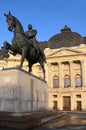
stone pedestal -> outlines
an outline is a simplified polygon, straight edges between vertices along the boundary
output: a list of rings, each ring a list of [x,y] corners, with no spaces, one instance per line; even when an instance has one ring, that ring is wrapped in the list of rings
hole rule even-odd
[[[0,73],[0,112],[10,113],[11,117],[21,117],[27,113],[28,113],[41,110],[42,109],[48,109],[48,86],[46,82],[40,79],[33,75],[26,72],[26,71],[15,69],[7,69],[5,70],[1,70]],[[26,115],[27,117],[27,114]]]

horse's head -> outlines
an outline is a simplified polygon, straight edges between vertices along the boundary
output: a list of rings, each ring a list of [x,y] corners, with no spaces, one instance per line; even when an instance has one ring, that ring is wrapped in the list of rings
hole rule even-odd
[[[15,20],[14,16],[12,16],[10,12],[7,14],[4,13],[4,14],[6,18],[6,20],[8,24],[8,30],[11,31],[13,30],[13,27],[15,27]]]

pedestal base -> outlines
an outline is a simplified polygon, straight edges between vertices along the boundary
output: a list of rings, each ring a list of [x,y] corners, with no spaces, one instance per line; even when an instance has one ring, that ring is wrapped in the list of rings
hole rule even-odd
[[[23,114],[21,115],[22,114],[18,115],[14,115],[14,113],[12,113],[0,112],[0,127],[5,128],[10,128],[15,129],[19,130],[17,129],[22,130],[27,130],[36,126],[40,125],[41,120],[38,118],[37,117],[37,116],[30,113]]]
[[[4,70],[0,71],[0,126],[3,127],[21,129],[19,130],[25,129],[23,130],[30,128],[39,124],[40,122],[38,118],[34,115],[33,116],[32,112],[37,111],[44,109],[48,109],[48,87],[47,83],[43,81],[35,76],[26,72],[26,71],[15,69],[6,69],[8,70]]]

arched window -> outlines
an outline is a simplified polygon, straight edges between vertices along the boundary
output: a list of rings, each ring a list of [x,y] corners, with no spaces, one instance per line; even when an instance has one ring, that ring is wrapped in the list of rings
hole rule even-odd
[[[59,86],[59,77],[58,76],[54,76],[53,79],[53,86],[54,88],[58,88]]]
[[[76,75],[75,76],[75,87],[81,87],[82,85],[82,79],[80,75],[78,74]]]
[[[64,77],[64,88],[70,87],[70,76],[66,75]]]

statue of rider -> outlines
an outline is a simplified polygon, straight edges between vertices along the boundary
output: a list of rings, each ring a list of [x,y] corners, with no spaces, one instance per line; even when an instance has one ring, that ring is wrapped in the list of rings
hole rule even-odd
[[[42,51],[39,45],[39,42],[35,39],[37,38],[35,38],[37,34],[37,30],[33,29],[32,25],[30,23],[28,26],[28,31],[25,32],[25,34],[28,39],[28,41],[29,39],[32,44],[35,49],[36,47],[36,49],[45,59],[45,55]]]

